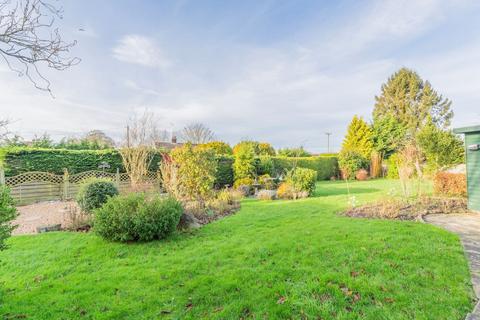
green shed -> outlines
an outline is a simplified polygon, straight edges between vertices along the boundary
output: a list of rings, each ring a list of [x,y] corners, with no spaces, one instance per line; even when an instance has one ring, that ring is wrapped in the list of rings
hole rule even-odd
[[[480,211],[480,124],[475,126],[472,126],[459,128],[452,130],[456,133],[465,135],[466,159],[468,202],[469,210]]]

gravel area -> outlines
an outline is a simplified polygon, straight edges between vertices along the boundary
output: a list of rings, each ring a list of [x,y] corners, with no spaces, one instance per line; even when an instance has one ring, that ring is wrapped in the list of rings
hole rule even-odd
[[[49,201],[23,206],[17,207],[19,215],[13,223],[19,226],[13,231],[13,235],[26,234],[32,234],[37,233],[36,228],[38,227],[59,224],[64,228],[69,225],[70,217],[70,208],[75,208],[77,203],[70,201],[71,202],[53,201]]]

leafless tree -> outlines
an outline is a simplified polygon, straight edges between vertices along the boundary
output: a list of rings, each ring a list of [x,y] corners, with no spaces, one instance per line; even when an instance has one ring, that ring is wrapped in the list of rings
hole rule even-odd
[[[155,142],[167,142],[171,140],[171,138],[172,134],[167,130],[163,129],[155,129],[154,132],[154,136]]]
[[[0,143],[4,142],[8,137],[10,133],[8,126],[10,123],[11,122],[7,119],[0,119]]]
[[[126,134],[124,144],[128,147],[145,146],[154,147],[159,135],[160,129],[159,131],[157,126],[158,120],[153,112],[146,110],[141,116],[136,115],[132,117],[127,126]]]
[[[200,123],[195,123],[187,126],[181,131],[181,136],[184,141],[189,142],[195,144],[199,144],[208,142],[214,140],[214,133],[209,128],[204,125]]]
[[[145,111],[143,115],[139,117],[137,116],[133,117],[127,126],[124,145],[120,150],[120,151],[125,169],[130,178],[132,187],[137,187],[143,180],[148,172],[148,169],[153,159],[153,150],[155,146],[157,130],[155,115],[149,111]]]
[[[37,88],[51,93],[50,82],[41,72],[40,68],[44,66],[61,71],[79,63],[81,59],[69,56],[69,51],[77,42],[64,42],[58,30],[55,26],[55,20],[62,18],[63,10],[51,4],[46,0],[0,0],[0,55],[5,61],[11,70],[17,72],[19,76],[26,76],[33,84]]]

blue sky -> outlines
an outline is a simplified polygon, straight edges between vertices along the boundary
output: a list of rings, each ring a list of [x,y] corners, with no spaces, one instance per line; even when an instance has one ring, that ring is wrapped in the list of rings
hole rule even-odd
[[[66,71],[45,73],[51,79],[55,98],[35,89],[26,79],[18,77],[4,66],[0,64],[0,114],[15,120],[12,129],[28,138],[37,133],[48,132],[52,137],[77,136],[91,129],[103,130],[119,140],[130,117],[147,109],[157,114],[159,127],[169,130],[179,130],[188,123],[202,122],[214,130],[218,139],[233,143],[245,138],[269,141],[277,147],[304,145],[307,149],[317,152],[326,152],[326,132],[333,132],[333,145],[338,149],[348,123],[355,113],[370,119],[375,95],[379,93],[381,84],[397,69],[404,66],[414,69],[443,95],[453,100],[454,126],[480,122],[480,2],[476,1],[222,1],[89,1],[59,0],[64,8],[64,19],[58,24],[65,38],[79,42],[71,52],[83,60],[80,64]]]

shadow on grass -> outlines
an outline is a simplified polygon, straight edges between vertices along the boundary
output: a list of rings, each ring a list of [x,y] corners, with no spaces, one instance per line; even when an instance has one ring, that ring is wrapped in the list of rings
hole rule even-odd
[[[337,185],[334,187],[329,188],[328,186],[324,185],[317,188],[312,196],[314,197],[331,196],[344,195],[348,195],[348,193],[352,194],[356,194],[375,193],[381,191],[381,189],[376,188],[354,187],[351,186],[349,192],[346,186],[339,186]]]

